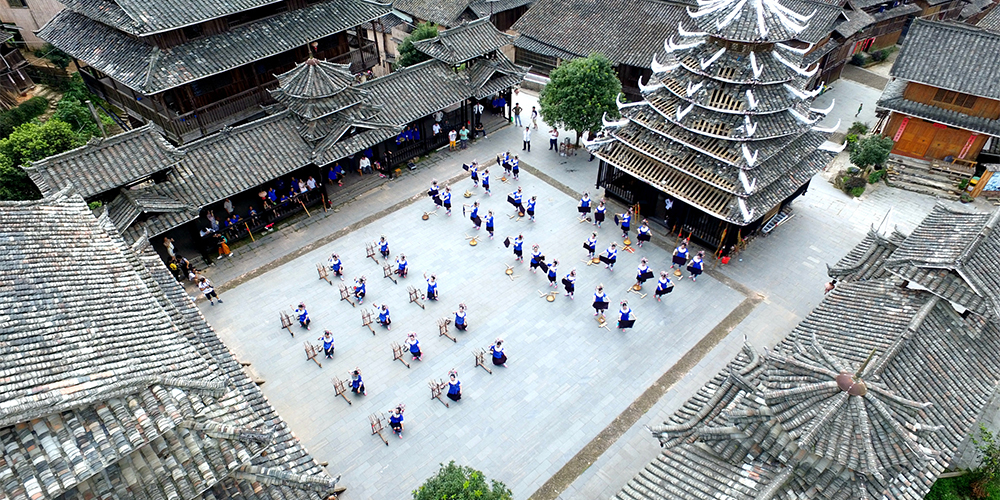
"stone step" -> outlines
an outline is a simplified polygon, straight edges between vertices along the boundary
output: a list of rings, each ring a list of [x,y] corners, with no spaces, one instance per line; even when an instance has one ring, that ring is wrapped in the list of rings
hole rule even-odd
[[[965,178],[963,175],[944,171],[931,169],[927,166],[909,165],[894,165],[892,168],[898,172],[905,173],[915,176],[919,176],[942,181],[958,181]]]
[[[948,180],[943,181],[933,178],[926,177],[918,175],[910,175],[906,173],[900,173],[896,175],[890,176],[890,180],[899,180],[907,182],[911,184],[921,185],[929,188],[947,191],[957,190],[957,181]]]
[[[949,200],[956,200],[960,197],[951,191],[942,191],[942,190],[908,182],[907,180],[890,177],[888,184],[893,187],[917,193]]]

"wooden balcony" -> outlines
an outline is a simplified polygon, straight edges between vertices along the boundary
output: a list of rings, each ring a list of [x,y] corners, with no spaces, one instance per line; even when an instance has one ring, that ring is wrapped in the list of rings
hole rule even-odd
[[[351,72],[356,74],[367,70],[379,64],[379,55],[377,45],[373,42],[369,40],[364,40],[365,44],[359,48],[353,48],[346,53],[333,57],[327,58],[327,61],[338,64],[349,64]]]
[[[3,47],[0,56],[0,86],[12,89],[18,93],[22,93],[35,84],[26,72],[27,62],[19,50],[13,48]]]

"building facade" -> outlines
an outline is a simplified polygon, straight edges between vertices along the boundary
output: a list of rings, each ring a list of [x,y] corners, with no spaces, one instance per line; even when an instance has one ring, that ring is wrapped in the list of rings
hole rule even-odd
[[[911,26],[907,39],[890,73],[892,78],[877,103],[878,109],[888,112],[882,134],[894,140],[893,153],[918,158],[941,160],[948,158],[975,162],[989,139],[1000,136],[1000,88],[995,77],[1000,68],[1000,34],[964,24],[917,19]]]
[[[124,5],[112,2],[96,5],[91,2],[74,0],[37,32],[38,36],[73,56],[87,85],[97,94],[128,112],[136,123],[152,122],[174,143],[185,143],[261,113],[260,106],[273,103],[269,91],[277,87],[276,75],[292,68],[312,56],[349,66],[357,74],[383,62],[377,43],[365,36],[365,26],[390,12],[390,5],[364,0],[294,0],[208,3],[193,1],[179,4],[148,1]]]
[[[813,7],[809,2],[789,3],[787,18],[773,13],[774,6],[733,1],[691,12],[665,43],[666,55],[652,57],[652,76],[647,83],[639,82],[643,100],[632,103],[619,103],[620,121],[607,121],[601,135],[587,146],[601,161],[596,185],[638,210],[639,216],[663,223],[670,232],[698,239],[721,254],[779,214],[780,210],[806,189],[812,176],[830,161],[830,152],[819,150],[830,131],[813,126],[828,111],[809,107],[818,92],[806,90],[819,65],[802,62],[808,49],[798,47],[797,37],[809,36],[810,18],[804,9]]]
[[[65,8],[64,4],[56,0],[10,0],[0,4],[0,18],[8,30],[16,30],[28,49],[39,49],[46,43],[35,33],[57,14]]]

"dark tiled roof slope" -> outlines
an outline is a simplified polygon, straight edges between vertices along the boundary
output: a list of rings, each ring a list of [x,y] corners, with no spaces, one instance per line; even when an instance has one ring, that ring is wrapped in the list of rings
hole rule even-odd
[[[430,21],[447,27],[452,25],[457,22],[469,6],[469,0],[403,0],[393,2],[393,8],[410,15],[418,19]]]
[[[144,213],[187,212],[194,208],[176,200],[148,192],[148,189],[122,189],[119,195],[114,198],[107,206],[108,215],[112,222],[119,232],[123,232],[139,217]]]
[[[915,19],[908,31],[906,41],[890,72],[893,77],[921,83],[935,87],[1000,100],[1000,80],[996,77],[1000,72],[1000,34],[964,24]]]
[[[145,0],[70,0],[64,3],[67,7],[105,24],[109,24],[117,29],[138,35],[146,35],[190,25],[274,3],[279,0],[225,0],[209,2],[188,1],[167,3]]]
[[[963,318],[947,303],[924,291],[901,288],[888,279],[844,282],[765,357],[748,346],[665,423],[651,428],[665,450],[617,494],[619,500],[792,498],[813,499],[923,498],[972,428],[995,389],[1000,361],[990,352],[1000,346],[1000,331],[995,323],[984,324],[980,318]]]
[[[884,267],[885,260],[894,252],[906,237],[897,230],[885,237],[873,229],[871,229],[861,243],[855,247],[844,257],[833,266],[828,266],[828,275],[832,278],[845,282],[884,278],[891,275]]]
[[[473,91],[465,74],[456,74],[448,64],[434,59],[407,67],[384,76],[364,83],[360,87],[370,93],[372,101],[383,105],[381,119],[395,124],[404,125],[470,97]]]
[[[72,183],[75,191],[87,199],[105,192],[143,180],[153,174],[167,169],[174,165],[183,157],[182,153],[163,138],[150,123],[105,139],[94,138],[84,146],[34,162],[24,168],[43,195],[50,195],[62,189],[68,183]]]
[[[0,338],[8,348],[2,360],[5,375],[0,416],[0,471],[5,479],[0,490],[4,498],[200,498],[206,490],[216,494],[235,489],[237,482],[248,498],[319,499],[331,493],[337,481],[324,474],[296,441],[219,341],[191,301],[144,240],[128,248],[108,221],[95,219],[79,195],[68,196],[69,188],[40,201],[0,204],[0,238],[13,241],[0,259],[1,282],[0,305],[7,316]]]
[[[485,17],[508,10],[524,6],[530,5],[533,0],[474,0],[469,4],[469,8],[477,14],[480,18]]]
[[[539,0],[511,27],[522,36],[583,58],[593,52],[600,52],[616,63],[643,68],[649,67],[651,55],[662,52],[664,39],[677,32],[678,21],[686,18],[684,3],[653,0]]]
[[[996,32],[1000,32],[1000,8],[993,7],[991,11],[984,16],[976,25],[977,26],[984,29]]]
[[[347,65],[335,64],[311,58],[287,72],[277,76],[280,86],[270,92],[274,99],[300,116],[307,119],[316,119],[360,103],[363,99],[363,92],[354,87],[354,78]]]
[[[438,36],[430,39],[421,40],[413,43],[414,48],[433,58],[452,65],[457,65],[467,61],[493,52],[504,46],[511,44],[514,37],[498,31],[487,17],[469,22],[463,22],[457,26],[440,32]]]
[[[145,94],[153,94],[232,69],[309,43],[320,38],[343,31],[387,14],[390,10],[389,5],[363,0],[336,0],[316,4],[268,18],[218,34],[191,41],[163,51],[68,9],[59,13],[38,31],[38,36],[132,89]]]

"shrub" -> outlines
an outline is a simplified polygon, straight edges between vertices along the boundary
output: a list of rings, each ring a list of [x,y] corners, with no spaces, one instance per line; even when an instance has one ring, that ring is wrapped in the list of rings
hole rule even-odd
[[[0,114],[0,138],[9,136],[15,128],[29,122],[42,114],[49,108],[49,100],[41,96],[37,96],[29,99],[18,106]]]
[[[869,129],[867,124],[859,121],[854,121],[848,130],[848,134],[855,134],[856,136],[860,136],[866,134]]]
[[[873,61],[877,62],[881,62],[885,60],[888,56],[888,52],[884,50],[878,50],[871,53],[871,57]]]
[[[861,53],[855,53],[851,58],[850,63],[857,66],[863,66],[866,62],[865,56]]]
[[[864,192],[865,190],[865,186],[863,185],[850,189],[849,193],[851,196],[856,198],[861,196]]]
[[[995,491],[1000,484],[1000,443],[995,442],[994,435],[984,425],[980,423],[979,438],[973,437],[972,441],[976,448],[980,463],[972,473],[971,489],[973,498],[987,498],[991,490]],[[969,194],[963,193],[963,197]]]
[[[886,174],[886,170],[876,170],[871,173],[868,178],[868,184],[874,184],[880,181]]]
[[[894,144],[891,139],[876,134],[864,137],[859,140],[857,145],[850,153],[850,162],[861,169],[866,169],[873,166],[879,166],[884,165],[889,156]]]
[[[103,206],[103,202],[98,200],[97,201],[89,202],[87,207],[91,210],[95,210],[102,207]]]
[[[855,133],[848,133],[845,139],[847,144],[848,151],[853,151],[860,137]]]
[[[65,70],[74,59],[70,55],[57,48],[50,43],[46,43],[42,48],[36,50],[33,54],[37,57],[46,59],[55,66]]]
[[[447,465],[441,464],[440,470],[412,493],[414,500],[437,500],[441,499],[458,500],[512,500],[512,492],[502,483],[492,479],[488,485],[485,477],[481,472],[466,466],[457,466],[453,460]]]

